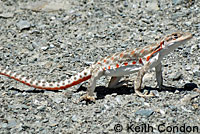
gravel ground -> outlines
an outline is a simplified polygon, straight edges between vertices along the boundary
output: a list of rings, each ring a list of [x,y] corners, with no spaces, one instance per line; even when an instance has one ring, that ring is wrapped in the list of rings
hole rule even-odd
[[[49,133],[113,133],[117,132],[126,133],[143,133],[147,132],[160,133],[180,133],[185,132],[192,133],[196,133],[200,132],[200,94],[192,89],[200,86],[200,0],[145,0],[141,1],[133,0],[70,0],[66,1],[58,0],[51,1],[21,0],[16,1],[12,0],[1,0],[0,5],[0,66],[7,68],[20,73],[40,79],[43,78],[51,80],[62,80],[80,71],[94,62],[112,53],[122,51],[128,48],[133,48],[150,44],[158,40],[162,36],[175,31],[187,31],[193,33],[193,39],[164,58],[163,63],[163,67],[164,84],[178,87],[174,90],[170,91],[159,91],[154,88],[156,84],[154,70],[150,70],[145,76],[143,85],[152,90],[156,93],[156,97],[145,99],[134,95],[132,86],[112,90],[105,87],[108,83],[108,78],[103,78],[98,81],[96,91],[97,99],[95,103],[79,102],[79,97],[85,94],[87,82],[70,88],[64,91],[59,92],[43,91],[37,90],[0,75],[0,133],[40,133],[44,134]],[[134,80],[135,74],[127,78],[128,79]]]

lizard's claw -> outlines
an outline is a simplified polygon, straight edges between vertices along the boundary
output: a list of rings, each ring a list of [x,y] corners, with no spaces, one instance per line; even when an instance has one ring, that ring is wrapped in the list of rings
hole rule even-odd
[[[153,97],[156,95],[152,92],[151,92],[148,94],[147,92],[144,94],[139,91],[136,90],[135,92],[136,94],[137,95],[144,98]]]
[[[148,95],[148,91],[147,93],[146,91],[144,95],[147,97],[152,97],[156,95],[152,92],[151,91]]]
[[[192,90],[198,93],[200,93],[200,89],[199,88],[195,88]]]
[[[95,102],[95,97],[94,96],[90,96],[87,94],[84,95],[80,97],[80,101],[84,100],[87,101]]]

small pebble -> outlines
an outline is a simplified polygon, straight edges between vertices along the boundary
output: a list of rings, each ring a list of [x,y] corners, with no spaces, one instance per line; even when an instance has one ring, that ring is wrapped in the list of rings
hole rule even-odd
[[[138,115],[149,117],[150,116],[154,113],[154,111],[150,109],[142,109],[137,111],[136,110],[135,114]]]
[[[20,31],[25,29],[29,29],[31,25],[29,21],[28,21],[23,20],[19,21],[16,25]]]

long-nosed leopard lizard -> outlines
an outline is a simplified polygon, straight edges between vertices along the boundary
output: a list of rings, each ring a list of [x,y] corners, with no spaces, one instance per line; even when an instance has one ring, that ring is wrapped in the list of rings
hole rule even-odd
[[[108,86],[110,88],[120,87],[123,84],[119,82],[122,76],[131,74],[132,73],[138,72],[137,77],[134,83],[134,89],[136,94],[142,97],[155,96],[152,94],[147,95],[140,92],[141,88],[143,76],[144,76],[148,69],[155,67],[156,73],[156,78],[158,85],[160,89],[164,88],[163,84],[162,71],[161,66],[162,68],[161,61],[164,56],[171,52],[179,46],[185,43],[192,38],[192,34],[187,32],[177,32],[166,36],[157,43],[147,46],[140,48],[131,49],[108,56],[91,65],[91,66],[85,69],[81,72],[70,78],[59,82],[49,82],[42,80],[34,80],[19,74],[15,73],[10,70],[0,68],[0,74],[9,77],[27,85],[33,87],[46,90],[62,90],[78,84],[89,79],[89,85],[87,89],[87,94],[83,96],[84,99],[95,100],[94,96],[94,92],[96,85],[96,81],[103,75],[112,77]]]

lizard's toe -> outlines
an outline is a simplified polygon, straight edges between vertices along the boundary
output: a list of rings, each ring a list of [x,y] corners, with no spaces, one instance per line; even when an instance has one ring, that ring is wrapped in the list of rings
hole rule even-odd
[[[144,95],[144,97],[154,97],[156,95],[152,92],[151,91],[148,95],[147,91]]]
[[[95,97],[93,96],[89,96],[88,94],[84,94],[86,95],[81,96],[80,101],[84,100],[87,101],[95,102]]]
[[[144,98],[153,97],[156,95],[152,92],[151,92],[148,94],[147,92],[145,93],[144,94],[139,91],[135,91],[136,95],[137,95]]]

